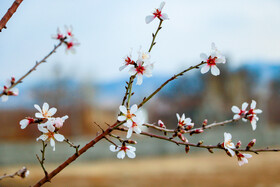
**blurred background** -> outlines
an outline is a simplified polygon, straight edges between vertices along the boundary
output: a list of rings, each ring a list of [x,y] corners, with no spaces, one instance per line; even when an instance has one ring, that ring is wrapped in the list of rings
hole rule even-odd
[[[32,105],[47,102],[58,109],[57,118],[68,114],[69,118],[60,132],[72,141],[82,146],[94,137],[98,130],[94,122],[106,128],[106,123],[111,124],[115,122],[119,107],[125,91],[125,82],[130,78],[126,70],[120,72],[119,68],[123,62],[123,58],[133,49],[132,58],[136,59],[139,48],[147,50],[152,39],[150,34],[157,29],[158,19],[147,25],[144,20],[162,2],[157,0],[127,1],[98,0],[92,1],[42,0],[38,1],[24,1],[8,23],[7,28],[0,33],[0,86],[5,85],[5,80],[13,76],[17,79],[29,70],[36,61],[43,58],[57,42],[50,38],[51,34],[55,34],[58,26],[64,29],[64,25],[72,25],[74,35],[81,44],[76,50],[76,54],[66,54],[63,45],[46,63],[41,65],[18,86],[20,93],[18,97],[9,97],[8,103],[0,103],[0,175],[18,170],[24,165],[32,171],[28,180],[10,179],[0,182],[0,186],[22,186],[31,185],[43,176],[35,155],[40,153],[41,143],[35,140],[40,134],[36,127],[31,126],[24,130],[20,130],[19,121],[27,116],[34,116],[36,110]],[[232,119],[231,105],[241,106],[244,101],[250,103],[252,99],[257,100],[257,108],[263,109],[256,131],[252,131],[250,123],[239,122],[216,128],[188,138],[192,143],[203,139],[206,144],[216,144],[223,141],[223,132],[232,132],[234,142],[241,140],[244,146],[253,138],[257,139],[256,147],[275,146],[280,145],[279,116],[280,95],[280,2],[276,0],[225,1],[221,0],[208,1],[204,0],[191,1],[175,0],[166,0],[166,5],[163,10],[171,19],[164,22],[151,54],[155,66],[152,78],[144,78],[142,86],[134,85],[133,89],[135,93],[131,103],[138,103],[173,75],[190,66],[200,63],[199,55],[203,52],[209,53],[211,42],[215,42],[217,47],[227,57],[227,63],[219,65],[222,74],[216,78],[209,73],[202,76],[199,70],[194,70],[169,84],[142,108],[149,123],[156,123],[160,118],[169,129],[177,125],[176,113],[184,113],[194,121],[198,127],[206,118],[210,122]],[[173,144],[145,137],[134,136],[138,142],[135,160],[117,160],[116,155],[109,151],[109,142],[102,141],[58,175],[49,186],[65,186],[65,181],[72,182],[66,186],[117,186],[121,185],[132,186],[200,186],[279,186],[280,158],[278,153],[266,153],[254,156],[246,166],[238,167],[236,158],[230,158],[220,150],[215,154],[209,154],[206,150],[192,149],[187,156],[184,152],[184,148]],[[48,146],[46,166],[49,172],[75,152],[65,143],[57,143],[55,153]],[[0,1],[0,18],[4,15],[14,0]]]

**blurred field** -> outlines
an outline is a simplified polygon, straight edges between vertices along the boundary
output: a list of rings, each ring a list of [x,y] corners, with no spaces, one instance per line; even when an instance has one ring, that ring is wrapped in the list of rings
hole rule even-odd
[[[45,186],[67,186],[71,187],[80,186],[95,186],[99,187],[120,186],[245,186],[255,186],[259,187],[266,186],[280,186],[280,153],[265,153],[258,155],[253,155],[254,157],[249,160],[249,164],[239,167],[235,158],[231,158],[222,153],[208,154],[193,153],[186,155],[180,155],[169,157],[162,157],[144,158],[132,160],[127,159],[123,160],[112,160],[83,163],[79,163],[79,161],[68,167]],[[43,173],[38,166],[28,166],[31,173],[27,179],[7,179],[0,182],[0,186],[28,186],[33,184],[41,178]],[[1,168],[1,173],[16,171],[18,167]],[[48,170],[54,169],[55,165],[47,165]]]

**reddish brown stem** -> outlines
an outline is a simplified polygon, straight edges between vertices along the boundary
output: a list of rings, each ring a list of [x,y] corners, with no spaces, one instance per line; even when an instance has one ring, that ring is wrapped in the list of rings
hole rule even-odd
[[[4,15],[0,21],[0,33],[4,27],[5,29],[6,27],[6,25],[9,20],[16,11],[19,6],[22,2],[24,0],[15,0],[11,7],[8,10],[5,15]]]

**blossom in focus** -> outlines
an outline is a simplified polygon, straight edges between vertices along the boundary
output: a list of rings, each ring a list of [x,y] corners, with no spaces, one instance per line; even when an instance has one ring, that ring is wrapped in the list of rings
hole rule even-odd
[[[248,103],[246,102],[245,101],[242,105],[241,109],[240,109],[236,106],[232,106],[231,110],[232,110],[233,113],[237,113],[233,116],[233,120],[234,118],[235,120],[240,118],[244,116],[246,113],[247,112],[246,109],[248,107]]]
[[[132,51],[130,51],[129,56],[128,54],[125,58],[124,56],[124,62],[123,66],[122,66],[118,69],[121,71],[126,68],[126,67],[130,65],[134,65],[135,63],[136,62],[132,60],[132,53],[131,55]]]
[[[235,146],[233,142],[232,144],[232,135],[230,133],[226,133],[225,131],[224,136],[224,148],[230,152],[231,156],[234,156],[235,154],[235,152],[231,149],[235,149]]]
[[[20,121],[20,123],[21,129],[25,129],[29,124],[34,123],[35,120],[32,118],[27,118]]]
[[[61,31],[59,27],[57,29],[57,33],[50,36],[54,39],[59,40],[60,40],[64,38],[65,37],[63,33]]]
[[[129,127],[131,127],[134,121],[137,121],[136,115],[135,113],[137,112],[138,108],[136,104],[132,105],[130,109],[128,109],[124,106],[122,104],[119,108],[122,114],[119,116],[118,117],[118,121],[122,122],[123,121],[127,121],[122,125]]]
[[[37,141],[39,140],[46,141],[50,141],[51,148],[52,147],[53,147],[53,151],[55,151],[55,140],[60,142],[64,141],[65,137],[57,132],[53,131],[55,130],[55,128],[51,129],[48,129],[39,124],[38,126],[39,132],[40,130],[43,134],[39,137],[38,136]]]
[[[125,157],[126,154],[129,158],[134,158],[136,157],[136,153],[135,155],[136,148],[135,147],[123,145],[121,146],[110,145],[110,151],[114,152],[118,152],[117,154],[117,158],[122,159]]]
[[[201,57],[203,62],[207,62],[206,63],[201,69],[201,73],[204,74],[208,72],[211,68],[211,71],[212,75],[216,76],[220,74],[220,71],[216,65],[218,63],[224,63],[226,62],[225,57],[221,55],[221,54],[217,49],[214,42],[213,44],[212,42],[212,48],[210,56],[206,55],[205,53],[201,53],[200,57]]]
[[[247,118],[251,123],[253,131],[254,130],[256,129],[256,124],[259,119],[257,116],[257,114],[263,113],[262,112],[262,110],[260,109],[256,109],[256,101],[254,100],[252,100],[252,102],[250,106],[250,109],[247,114],[248,115]]]
[[[154,15],[150,15],[146,16],[145,21],[147,24],[148,24],[154,20],[156,18],[157,18],[161,20],[165,20],[169,19],[167,14],[166,13],[162,13],[162,10],[165,5],[165,2],[163,2],[159,5],[161,6],[152,13]]]
[[[180,115],[178,113],[176,114],[178,121],[178,126],[182,127],[186,126],[185,127],[189,129],[193,128],[194,124],[195,123],[191,123],[191,119],[189,118],[185,118],[185,114],[181,115],[183,116],[181,118]]]
[[[139,60],[138,59],[135,67],[131,67],[130,71],[129,69],[129,74],[132,75],[136,75],[137,77],[137,83],[135,84],[140,85],[141,85],[143,81],[143,76],[145,75],[146,77],[150,77],[152,76],[152,72],[154,65],[153,63],[147,63],[147,65],[143,65],[143,61]]]
[[[55,114],[57,110],[56,108],[53,108],[55,107],[49,109],[49,105],[48,103],[44,103],[42,109],[41,109],[39,105],[35,104],[34,106],[39,112],[40,113],[36,113],[35,116],[37,118],[49,118]]]
[[[144,121],[143,117],[140,117],[142,116],[138,114],[136,118],[134,120],[131,126],[126,126],[128,127],[127,136],[126,138],[130,138],[133,132],[136,132],[134,133],[139,134],[143,131],[141,130],[143,123],[144,125]]]
[[[238,159],[238,163],[240,167],[241,166],[244,164],[247,164],[248,162],[248,160],[247,159],[252,157],[252,155],[251,154],[247,154],[237,153],[237,155],[236,155]]]

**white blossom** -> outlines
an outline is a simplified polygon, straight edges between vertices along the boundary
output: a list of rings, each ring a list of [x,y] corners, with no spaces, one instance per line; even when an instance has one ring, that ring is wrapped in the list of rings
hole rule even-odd
[[[54,115],[57,111],[56,107],[55,109],[54,107],[49,109],[49,105],[48,103],[44,103],[42,109],[41,109],[39,105],[35,104],[34,106],[39,112],[40,113],[36,113],[35,116],[37,118],[49,118]]]
[[[231,156],[234,156],[235,154],[235,152],[231,149],[235,149],[235,146],[233,142],[232,144],[232,135],[230,133],[226,133],[225,131],[224,136],[224,148],[230,152]]]
[[[136,157],[135,150],[136,152],[136,148],[135,147],[123,145],[121,146],[110,145],[110,151],[114,152],[118,152],[117,154],[117,158],[121,159],[125,158],[125,154],[126,155],[130,158],[134,158]]]
[[[162,13],[162,10],[165,4],[165,2],[163,2],[159,5],[161,6],[152,13],[154,15],[150,15],[146,16],[145,21],[147,24],[148,24],[154,20],[156,18],[160,19],[161,20],[165,20],[169,19],[167,14],[166,13]]]

